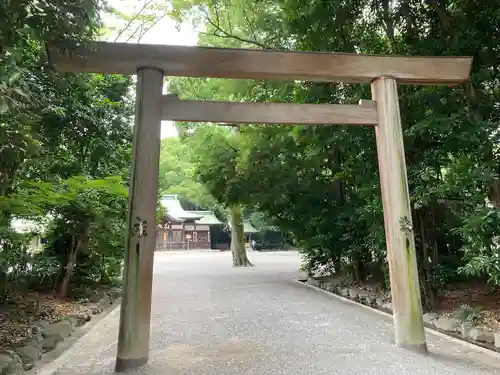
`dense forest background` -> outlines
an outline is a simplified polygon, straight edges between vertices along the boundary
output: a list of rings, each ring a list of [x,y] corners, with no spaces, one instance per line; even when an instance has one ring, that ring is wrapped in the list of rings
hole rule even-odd
[[[53,290],[61,297],[76,295],[82,285],[110,284],[121,275],[128,182],[130,169],[133,104],[133,77],[54,73],[46,56],[46,41],[57,39],[94,40],[113,32],[120,40],[139,41],[163,17],[192,23],[200,30],[199,45],[211,46],[412,55],[470,55],[475,58],[470,81],[455,87],[400,87],[400,100],[421,286],[425,308],[435,308],[440,290],[458,282],[474,281],[482,285],[497,286],[500,282],[500,185],[499,181],[500,47],[500,4],[466,0],[388,0],[320,1],[290,0],[146,1],[127,12],[102,1],[74,0],[70,6],[63,1],[8,0],[0,11],[0,230],[0,303],[9,303],[15,290]],[[375,279],[389,286],[374,129],[337,126],[307,127],[261,126],[231,127],[179,123],[179,138],[163,140],[160,171],[160,192],[175,192],[195,206],[215,210],[222,218],[249,217],[260,228],[277,229],[286,234],[302,249],[307,269],[327,266],[331,272],[349,273],[357,284]],[[370,87],[364,85],[170,78],[167,89],[183,98],[222,100],[312,103],[356,103],[362,98],[370,98]],[[12,222],[21,218],[38,222],[46,240],[42,251],[35,254],[28,252],[29,236],[13,231]],[[100,20],[104,14],[123,20],[119,29],[111,30]]]

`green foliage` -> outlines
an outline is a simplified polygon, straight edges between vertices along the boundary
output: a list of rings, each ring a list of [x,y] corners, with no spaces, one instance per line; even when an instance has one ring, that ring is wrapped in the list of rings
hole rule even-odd
[[[458,271],[470,276],[483,277],[487,277],[489,282],[494,285],[500,285],[500,210],[496,208],[484,208],[477,209],[469,216],[464,221],[462,225],[457,230],[463,238],[463,244],[462,249],[466,263],[462,268]]]
[[[65,0],[44,0],[40,1],[30,0],[4,0],[0,9],[0,17],[2,21],[0,29],[0,42],[3,52],[17,44],[22,39],[33,39],[43,41],[51,41],[65,39],[79,39],[92,37],[98,29],[99,23],[99,2],[95,0],[73,0],[69,2]]]
[[[465,304],[460,306],[460,308],[455,311],[454,316],[457,319],[464,322],[471,322],[476,323],[481,319],[483,315],[481,309],[477,308],[475,308],[467,304]]]
[[[500,199],[497,179],[500,171],[498,141],[500,84],[498,69],[494,68],[499,58],[498,31],[494,25],[500,14],[500,4],[486,8],[476,1],[431,4],[409,1],[398,2],[362,0],[347,3],[341,1],[317,2],[290,0],[252,2],[244,0],[219,1],[183,0],[173,3],[180,18],[187,14],[207,22],[205,33],[200,39],[200,44],[237,47],[278,47],[286,49],[409,55],[470,55],[475,57],[470,81],[458,87],[400,87],[400,104],[402,115],[409,183],[419,263],[429,279],[426,288],[437,287],[455,280],[457,268],[466,276],[487,277],[491,283],[498,284],[498,206]],[[226,203],[239,202],[269,217],[273,225],[292,234],[295,241],[303,247],[304,258],[310,268],[318,264],[354,263],[362,278],[362,264],[374,264],[387,273],[385,242],[375,139],[373,129],[346,127],[312,127],[250,126],[239,129],[236,135],[211,125],[201,129],[198,124],[188,124],[183,136],[203,139],[197,171],[201,180],[218,201]],[[188,98],[224,100],[314,103],[356,103],[360,98],[370,98],[369,86],[297,82],[281,83],[232,80],[229,84],[213,79],[174,79],[170,88]],[[490,209],[484,205],[488,199],[496,206]],[[451,263],[444,259],[456,259]]]
[[[61,1],[42,1],[22,0],[3,2],[0,12],[2,21],[0,28],[0,260],[1,293],[4,298],[13,289],[37,286],[43,288],[51,288],[72,277],[91,283],[107,280],[120,274],[121,268],[126,200],[126,185],[130,168],[133,107],[129,92],[131,77],[90,74],[60,74],[53,71],[47,61],[46,51],[48,42],[68,39],[84,42],[96,36],[100,28],[99,14],[101,2],[91,0]],[[46,247],[41,253],[33,254],[24,237],[13,232],[10,228],[11,219],[16,216],[50,223],[48,233],[38,233],[48,239]],[[77,259],[70,257],[73,252]],[[68,271],[70,263],[74,267]]]
[[[192,143],[182,141],[178,138],[167,138],[162,140],[160,156],[159,179],[159,194],[178,194],[182,200],[188,201],[206,209],[219,210],[217,203],[207,190],[205,186],[198,181],[196,177],[196,161],[198,148],[193,147]]]

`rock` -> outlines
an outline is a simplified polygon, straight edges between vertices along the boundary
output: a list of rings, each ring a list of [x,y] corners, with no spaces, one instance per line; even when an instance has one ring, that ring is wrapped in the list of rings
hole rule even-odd
[[[308,273],[304,271],[300,271],[298,276],[297,279],[298,281],[305,282],[308,280]]]
[[[325,290],[329,291],[330,292],[335,293],[337,290],[338,283],[332,281],[328,281],[330,282],[325,283]]]
[[[40,344],[39,345],[36,341],[31,343],[31,342],[24,346],[19,348],[15,349],[15,351],[19,356],[23,364],[24,370],[29,370],[34,367],[35,363],[41,358],[42,348]]]
[[[384,303],[385,303],[383,299],[381,298],[376,298],[375,302],[376,306],[381,307],[379,308],[383,308]]]
[[[369,292],[365,290],[359,290],[358,293],[358,297],[361,302],[365,302],[366,304],[366,298],[369,297]]]
[[[121,287],[115,287],[111,289],[110,289],[108,293],[112,297],[113,301],[121,297],[123,292]],[[306,276],[306,279],[302,281],[306,281],[307,279],[307,272],[305,272]]]
[[[387,302],[382,304],[382,308],[384,309],[392,312],[393,308],[392,307],[392,302]]]
[[[467,338],[471,337],[470,336],[470,330],[471,330],[473,326],[472,322],[468,321],[466,322],[462,322],[460,328],[460,330],[462,337]]]
[[[40,325],[36,324],[31,328],[32,335],[30,341],[36,341],[40,346],[43,341],[43,329]]]
[[[369,295],[365,297],[365,303],[369,306],[373,306],[375,303],[376,299]]]
[[[500,332],[496,332],[498,333],[494,333],[494,344],[496,348],[500,348]]]
[[[435,327],[444,331],[451,332],[456,332],[459,330],[461,322],[458,319],[450,317],[451,318],[445,317],[439,317],[435,322]]]
[[[101,296],[97,294],[93,293],[95,294],[93,294],[88,298],[90,302],[94,303],[98,303],[101,298]]]
[[[74,325],[77,327],[79,327],[87,323],[87,322],[91,320],[91,315],[86,313],[80,312],[82,313],[76,313],[68,316],[67,318],[71,318],[75,319],[76,324]]]
[[[354,300],[358,299],[359,293],[358,289],[354,288],[350,288],[349,291],[349,298],[353,299]]]
[[[62,341],[63,340],[59,337],[55,336],[45,337],[42,343],[42,346],[43,352],[48,352],[53,350],[57,347],[58,343]]]
[[[340,295],[344,297],[349,297],[350,293],[348,288],[339,288]]]
[[[307,280],[306,284],[311,285],[317,287],[319,287],[321,282],[321,280],[315,279],[311,277],[310,276]]]
[[[0,350],[0,374],[5,375],[24,375],[24,369],[23,364],[20,357],[14,352],[10,350]]]
[[[423,315],[423,319],[424,323],[430,324],[430,325],[434,326],[436,321],[439,317],[439,314],[431,312],[429,312],[424,314]]]
[[[73,332],[78,325],[78,319],[75,317],[71,315],[67,315],[69,316],[65,316],[61,321],[66,321],[70,323],[71,325],[72,330]]]
[[[476,341],[488,343],[492,343],[496,340],[495,339],[493,332],[492,332],[487,329],[483,327],[474,327],[469,330],[469,338],[470,338]]]
[[[107,292],[103,298],[109,305],[113,304],[113,303],[115,299],[108,293]]]
[[[97,315],[101,313],[102,312],[102,308],[98,305],[88,305],[88,307],[92,315]]]
[[[44,329],[43,332],[45,339],[52,337],[57,337],[61,341],[70,336],[73,331],[74,327],[71,321],[67,319],[60,320],[62,321],[51,324]]]

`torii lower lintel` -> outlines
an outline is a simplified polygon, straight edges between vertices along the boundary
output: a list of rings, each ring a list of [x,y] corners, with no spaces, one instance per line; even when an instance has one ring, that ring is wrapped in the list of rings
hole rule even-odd
[[[330,125],[334,124],[345,125],[377,125],[377,112],[375,106],[366,103],[358,105],[312,104],[272,103],[240,102],[207,101],[195,100],[181,100],[174,94],[168,94],[163,96],[162,119],[173,121],[208,122],[226,124],[271,124],[294,125]]]

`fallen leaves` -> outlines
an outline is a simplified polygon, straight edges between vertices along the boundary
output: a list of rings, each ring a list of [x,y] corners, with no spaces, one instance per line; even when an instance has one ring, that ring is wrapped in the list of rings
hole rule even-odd
[[[9,297],[8,304],[0,310],[0,348],[5,348],[19,345],[25,342],[30,337],[32,324],[36,321],[41,321],[49,323],[56,321],[67,315],[80,311],[84,308],[83,304],[72,301],[60,299],[52,295],[41,295],[35,292],[31,292],[26,294],[15,293]]]

